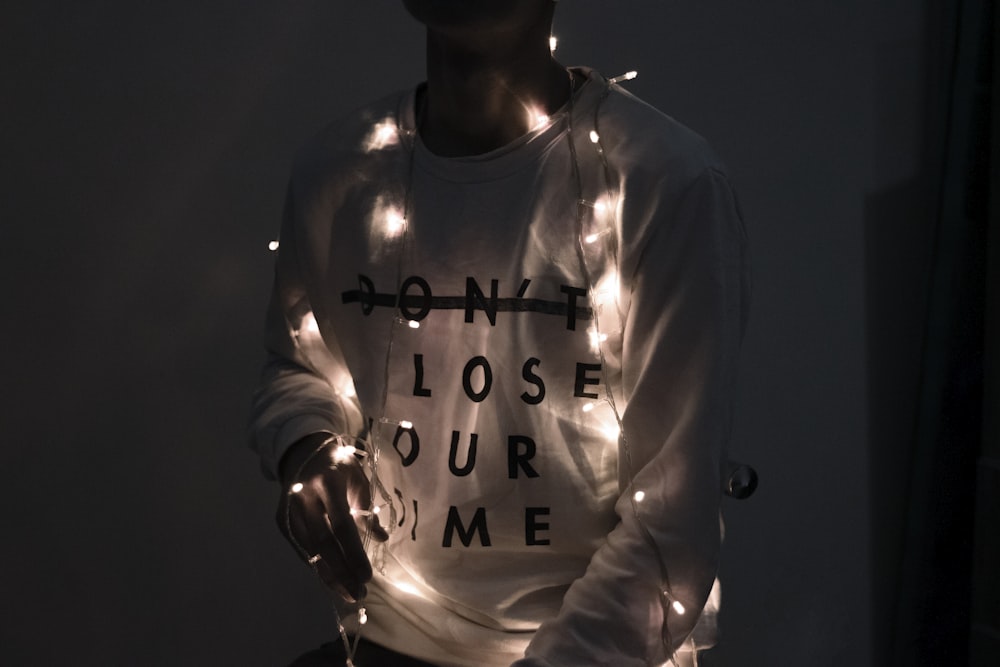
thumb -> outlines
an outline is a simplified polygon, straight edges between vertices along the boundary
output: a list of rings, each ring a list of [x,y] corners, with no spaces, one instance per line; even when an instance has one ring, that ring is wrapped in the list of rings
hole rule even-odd
[[[389,536],[386,530],[381,525],[378,516],[373,514],[370,518],[369,524],[367,526],[370,536],[377,541],[382,542],[387,541]]]

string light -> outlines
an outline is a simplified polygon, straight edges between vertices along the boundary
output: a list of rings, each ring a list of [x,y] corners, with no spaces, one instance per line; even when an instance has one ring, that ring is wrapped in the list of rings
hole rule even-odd
[[[273,252],[278,250],[280,243],[278,240],[271,240],[268,244],[268,249]]]
[[[671,608],[679,615],[684,615],[686,612],[686,607],[678,600],[674,597],[668,589],[663,589],[661,592],[663,598],[669,601]]]
[[[385,213],[385,229],[389,236],[396,236],[401,232],[405,226],[405,218],[399,210],[393,207],[388,207]]]
[[[553,35],[549,37],[549,43],[550,53],[554,54],[557,48],[558,42],[557,37]]]
[[[613,270],[594,288],[594,298],[598,305],[602,305],[609,300],[616,300],[619,292],[620,284],[619,277],[617,271]]]
[[[579,201],[594,210],[594,219],[602,221],[601,227],[606,228],[583,235],[584,220],[590,220],[582,211],[578,213],[581,227],[579,238],[586,244],[592,244],[613,231],[606,221],[614,221],[616,212],[620,215],[620,200],[613,199],[613,192],[609,190],[605,195],[593,202]],[[406,232],[406,211],[390,205],[380,197],[371,219],[375,229],[379,229],[380,222],[386,236],[395,237]],[[619,276],[615,270],[597,273],[595,277],[600,277],[594,285],[582,254],[581,259],[595,309],[609,298],[616,302],[620,291]],[[377,150],[399,143],[403,131],[391,118],[374,125],[365,140],[365,148],[370,151]],[[607,399],[615,416],[613,420],[598,427],[601,433],[612,441],[618,441],[626,463],[629,459],[628,444],[621,432],[617,408],[609,390]],[[664,601],[669,601],[669,608],[679,615],[687,613],[685,606],[671,596],[669,580],[660,554]],[[378,460],[378,434],[373,432],[370,444],[371,483],[373,491],[381,486],[374,463]],[[542,109],[528,107],[529,127],[536,131],[551,122]],[[341,444],[332,453],[335,463],[345,463],[360,453],[354,446]],[[595,327],[587,332],[591,345],[603,357],[602,343],[609,339]],[[386,580],[403,593],[423,597],[420,591],[410,583]],[[375,503],[370,510],[350,508],[351,517],[369,517],[380,513],[382,507]],[[586,134],[607,167],[596,126]],[[320,331],[315,318],[310,312],[303,320],[302,327],[309,332]],[[638,73],[634,70],[607,80],[610,85],[635,79]],[[413,422],[406,420],[395,422],[382,417],[379,422],[394,424],[405,430],[413,430]],[[356,390],[352,382],[342,387],[341,396],[356,397]],[[357,611],[358,625],[365,625],[368,619],[365,607],[361,605]],[[413,329],[421,328],[420,322],[406,318],[397,318]],[[634,503],[642,503],[646,494],[641,489],[632,495]],[[591,413],[598,406],[593,402],[587,402],[581,408],[584,413]],[[549,38],[549,49],[554,53],[559,42],[554,35]],[[304,487],[300,482],[290,486],[291,493],[300,493]],[[267,244],[270,251],[277,251],[279,244],[276,239]],[[669,634],[664,613],[664,635],[669,646]],[[569,114],[570,129],[569,136],[572,144],[572,105]],[[352,665],[353,651],[349,651],[347,664]],[[393,513],[392,499],[388,498],[387,505]],[[389,372],[389,357],[386,361],[386,378]],[[382,409],[384,416],[386,407],[384,394]],[[641,527],[643,523],[637,512],[636,517]],[[652,546],[658,551],[660,547],[653,542]],[[646,537],[652,542],[652,537],[647,533]],[[580,195],[584,191],[580,184]]]
[[[410,319],[405,317],[397,317],[395,319],[396,323],[407,326],[408,328],[415,329],[420,329],[421,325],[419,321]]]
[[[612,210],[610,203],[610,197],[606,196],[595,201],[591,201],[584,199],[579,200],[579,203],[593,209],[596,215],[603,218]]]
[[[609,79],[609,83],[614,84],[635,79],[638,75],[637,71],[633,70],[625,73],[625,74]]]
[[[579,240],[578,255],[580,267],[590,288],[590,296],[599,324],[603,324],[600,315],[605,304],[609,300],[618,306],[619,325],[616,332],[621,333],[621,307],[619,303],[620,287],[619,277],[613,261],[593,272],[589,263],[594,253],[584,251],[584,245],[594,243],[603,232],[584,231],[587,220],[583,212],[585,208],[581,205],[578,209]],[[631,449],[628,437],[621,431],[621,419],[609,381],[604,346],[597,345],[596,351],[600,358],[606,398],[614,415],[614,421],[601,429],[610,440],[617,440],[620,456],[620,464],[630,480],[634,478]],[[601,161],[606,179],[606,199],[601,201],[602,206],[593,204],[595,219],[608,213],[613,222],[621,215],[621,198],[615,200],[610,166],[600,142],[601,138],[597,131],[598,108],[594,126],[587,134]],[[671,597],[668,569],[660,546],[648,529],[636,506],[645,496],[644,491],[634,493],[632,508],[636,522],[649,547],[656,555],[659,562],[664,601],[671,601],[670,609],[681,615],[685,612],[684,606]],[[585,189],[574,141],[572,105],[568,116],[569,130],[567,134],[569,151],[575,166],[574,172],[579,204],[589,204],[583,199]],[[661,640],[670,663],[674,655],[667,610],[665,605],[661,629]],[[608,84],[612,85],[637,78],[634,70],[608,80]],[[615,250],[613,245],[608,248],[613,254]]]
[[[352,398],[356,396],[356,390],[353,382],[348,381],[342,386],[341,393],[344,397],[348,398]]]
[[[599,351],[600,344],[608,340],[608,335],[600,332],[593,328],[592,328],[588,331],[588,335],[590,343],[591,351],[595,353]]]
[[[532,130],[537,130],[549,124],[549,115],[537,109],[528,109],[528,123],[531,127]]]
[[[369,152],[397,144],[399,140],[399,131],[397,125],[390,118],[375,125],[365,140],[364,145],[365,150]]]
[[[414,426],[412,421],[406,420],[397,421],[383,417],[379,419],[379,422],[385,424],[394,425],[405,430],[412,429]]]
[[[335,463],[340,464],[344,464],[354,459],[355,455],[358,450],[352,445],[341,444],[334,449],[332,456]]]

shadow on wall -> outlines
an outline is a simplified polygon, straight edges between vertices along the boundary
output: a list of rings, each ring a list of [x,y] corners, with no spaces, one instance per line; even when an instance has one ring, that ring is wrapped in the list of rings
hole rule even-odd
[[[974,583],[972,573],[977,459],[982,448],[984,328],[988,202],[992,3],[986,1],[959,3],[931,0],[927,5],[922,128],[925,145],[915,178],[871,195],[866,202],[866,302],[872,519],[873,609],[875,646],[873,665],[995,665],[997,646],[970,653]]]
[[[866,272],[868,276],[866,302],[869,421],[872,548],[874,637],[886,637],[892,633],[891,618],[899,582],[898,568],[902,558],[908,473],[912,457],[911,444],[917,412],[924,322],[926,317],[926,288],[930,253],[931,220],[926,203],[927,188],[918,180],[913,180],[872,195],[866,200]],[[876,642],[874,665],[889,665],[890,656],[884,642]]]

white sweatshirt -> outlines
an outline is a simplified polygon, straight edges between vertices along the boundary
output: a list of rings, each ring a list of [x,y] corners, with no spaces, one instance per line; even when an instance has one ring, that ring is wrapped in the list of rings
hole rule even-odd
[[[749,284],[743,223],[724,169],[700,137],[589,70],[578,70],[587,80],[567,107],[509,146],[473,158],[442,158],[427,151],[414,130],[414,91],[392,96],[328,127],[298,157],[289,188],[267,329],[269,359],[254,403],[253,443],[269,476],[290,444],[311,433],[363,434],[378,457],[376,497],[391,539],[370,554],[376,575],[369,587],[365,638],[440,665],[643,665],[664,662],[661,559],[672,595],[688,612],[667,614],[674,648],[688,636],[713,587],[720,549],[720,497],[738,350],[747,314]]]

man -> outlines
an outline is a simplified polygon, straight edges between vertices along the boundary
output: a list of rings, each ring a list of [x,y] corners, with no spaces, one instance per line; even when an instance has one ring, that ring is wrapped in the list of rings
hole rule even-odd
[[[555,4],[547,0],[404,0],[405,8],[427,28],[427,83],[390,97],[328,127],[298,156],[289,188],[268,323],[269,358],[254,405],[253,440],[266,472],[282,482],[278,523],[303,559],[340,598],[344,640],[297,663],[403,664],[407,657],[440,666],[643,665],[692,660],[696,628],[711,631],[714,605],[706,606],[715,579],[720,543],[719,504],[737,353],[746,318],[748,284],[742,222],[724,170],[701,139],[589,69],[566,69],[551,57],[549,38]],[[353,656],[356,635],[368,646]]]

